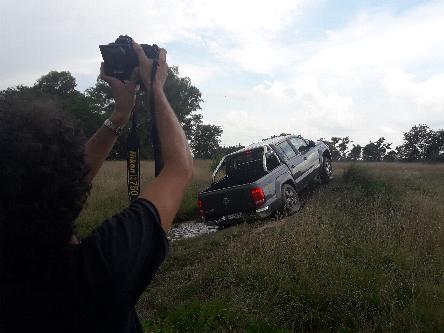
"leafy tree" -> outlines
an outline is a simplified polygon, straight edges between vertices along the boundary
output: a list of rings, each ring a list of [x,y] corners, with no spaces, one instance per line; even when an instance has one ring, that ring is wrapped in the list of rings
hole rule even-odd
[[[350,145],[350,140],[348,136],[341,139],[340,138],[340,143],[337,144],[337,148],[340,153],[341,156],[340,159],[346,159],[347,157],[347,152],[349,143]]]
[[[44,75],[38,79],[34,87],[47,94],[57,96],[64,96],[69,95],[75,93],[76,81],[69,71],[64,71],[60,72],[56,71],[50,71],[48,74]]]
[[[212,125],[204,125],[200,124],[197,127],[193,136],[193,139],[191,143],[191,147],[195,157],[201,159],[209,159],[214,158],[220,149],[220,137],[222,133],[222,130],[220,126]]]
[[[428,144],[425,150],[425,159],[431,161],[444,161],[444,130],[437,130],[439,131],[434,131],[432,132],[429,140],[428,139]]]
[[[242,145],[240,145],[240,143],[236,146],[223,146],[219,148],[218,155],[224,156],[232,153],[242,149],[246,147]]]
[[[433,139],[434,133],[426,124],[421,124],[412,127],[409,132],[404,134],[404,143],[400,147],[400,152],[401,158],[408,161],[412,161],[425,160],[427,157],[427,149],[431,144],[433,145],[434,137]]]
[[[351,142],[348,136],[343,138],[337,137],[332,137],[330,141],[325,140],[321,138],[320,141],[322,141],[328,145],[332,158],[333,161],[337,161],[339,160],[346,159],[347,158],[347,154],[348,146]]]
[[[363,152],[363,159],[367,161],[381,161],[384,159],[386,152],[390,149],[391,145],[391,143],[386,142],[384,137],[380,137],[377,141],[373,142],[370,141],[363,149],[362,154]]]
[[[100,125],[102,120],[98,111],[91,107],[91,103],[87,96],[75,89],[77,85],[76,80],[69,71],[56,72],[58,71],[50,71],[49,73],[39,78],[33,87],[33,89],[53,98],[61,110],[68,113],[80,122],[80,125],[87,136],[91,136]]]
[[[113,111],[114,103],[112,91],[110,86],[105,82],[99,79],[98,79],[94,87],[91,87],[85,90],[85,96],[88,98],[91,109],[95,112],[101,114],[105,114],[109,115]]]
[[[227,155],[235,152],[244,148],[246,147],[239,144],[236,146],[221,146],[215,156],[214,156],[210,165],[210,172],[213,172],[216,168],[223,157]]]
[[[186,136],[190,142],[194,142],[194,136],[197,131],[198,126],[202,125],[202,115],[197,113],[201,108],[200,103],[202,102],[200,90],[191,84],[191,80],[187,77],[180,77],[179,72],[177,67],[170,67],[168,77],[164,87],[165,93],[176,115],[183,126]],[[144,159],[153,156],[151,135],[150,134],[152,125],[151,112],[148,112],[149,106],[149,94],[143,91],[139,91],[134,111],[137,117],[137,128],[141,141],[141,154]],[[85,93],[94,111],[100,114],[103,120],[109,117],[114,107],[112,92],[109,86],[99,78],[94,87],[87,89]],[[126,158],[126,149],[127,135],[129,132],[129,125],[118,139],[111,153],[110,157],[116,159],[122,159]]]
[[[337,161],[340,159],[341,155],[340,150],[339,152],[338,146],[341,140],[341,138],[337,137],[332,137],[330,141],[325,140],[321,140],[323,141],[328,145],[331,155],[333,161]]]
[[[398,160],[398,153],[394,150],[392,150],[388,152],[384,157],[384,161],[387,161],[392,162]]]
[[[376,161],[380,160],[380,156],[377,148],[375,143],[370,141],[367,145],[363,147],[363,160],[370,161]]]
[[[169,74],[164,89],[169,101],[179,120],[184,125],[184,130],[188,138],[192,140],[193,133],[193,129],[196,123],[200,123],[202,117],[194,113],[202,109],[200,105],[202,101],[201,94],[198,88],[191,84],[191,81],[189,77],[179,77],[179,72],[178,67],[174,66],[169,68]]]
[[[55,103],[54,98],[48,95],[43,93],[35,88],[22,85],[19,85],[14,87],[10,87],[4,90],[0,91],[0,108],[7,108],[9,103],[16,102],[29,103],[37,101]]]
[[[52,71],[38,79],[36,83],[31,87],[21,85],[8,88],[0,92],[2,99],[8,100],[12,99],[19,100],[25,103],[32,102],[38,100],[42,102],[52,102],[65,112],[78,121],[83,130],[87,136],[91,135],[101,124],[96,114],[91,110],[89,102],[83,94],[75,89],[76,83],[75,78],[68,72],[60,72]]]
[[[76,81],[69,71],[52,71],[40,77],[32,87],[20,86],[10,88],[0,91],[0,97],[6,104],[8,99],[18,99],[25,102],[43,98],[52,100],[64,111],[70,114],[74,118],[78,120],[86,135],[90,136],[112,112],[114,108],[114,102],[111,89],[106,83],[98,79],[94,87],[89,88],[83,93],[76,90]],[[201,124],[203,115],[197,112],[201,110],[201,92],[193,85],[188,77],[180,77],[178,67],[170,67],[168,77],[164,88],[171,105],[183,127],[188,139],[192,144],[198,156],[202,158],[211,158],[220,148],[219,143],[222,130],[219,126]],[[141,141],[141,154],[144,159],[152,156],[152,140],[150,135],[152,124],[151,113],[147,112],[149,104],[149,93],[140,91],[133,111],[137,118],[137,128]],[[126,142],[130,127],[128,126],[117,140],[110,155],[112,159],[126,159]]]
[[[353,143],[353,147],[350,151],[347,158],[354,161],[359,160],[361,159],[362,151],[362,147],[358,144],[359,145],[354,145]]]

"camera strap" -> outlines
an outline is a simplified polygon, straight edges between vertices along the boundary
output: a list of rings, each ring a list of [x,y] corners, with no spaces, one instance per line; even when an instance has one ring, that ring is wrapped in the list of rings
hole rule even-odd
[[[140,193],[140,140],[137,131],[137,118],[135,110],[133,108],[132,115],[132,121],[131,130],[128,138],[127,147],[127,175],[128,195],[130,201],[137,199]]]
[[[150,100],[150,107],[152,123],[151,132],[151,136],[153,147],[154,158],[155,164],[155,177],[157,177],[160,173],[163,168],[163,161],[161,153],[161,147],[158,133],[156,117],[155,110],[155,99],[153,89],[153,83],[155,79],[156,74],[158,65],[158,61],[154,59],[151,75],[152,73],[151,79]]]
[[[130,202],[131,202],[138,198],[140,193],[140,139],[137,130],[137,115],[134,109],[133,109],[131,117],[131,130],[128,138],[127,147],[127,178],[128,194]],[[151,132],[155,164],[155,177],[158,176],[163,167],[163,161],[161,153],[161,147],[156,124],[155,109],[155,99],[153,89],[153,84],[157,70],[158,65],[158,61],[154,59],[151,74],[151,81],[149,101],[149,107],[151,114],[152,125]]]

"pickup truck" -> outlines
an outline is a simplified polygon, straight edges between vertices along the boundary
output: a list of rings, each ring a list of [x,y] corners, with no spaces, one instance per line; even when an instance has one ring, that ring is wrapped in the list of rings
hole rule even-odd
[[[325,183],[332,179],[332,171],[331,154],[327,145],[321,141],[316,143],[295,135],[285,135],[262,140],[262,142],[254,144],[223,157],[213,174],[211,186],[198,194],[198,206],[202,220],[209,224],[214,224],[222,226],[229,223],[233,219],[265,218],[274,213],[280,212],[286,215],[290,215],[302,208],[298,193],[316,178]]]

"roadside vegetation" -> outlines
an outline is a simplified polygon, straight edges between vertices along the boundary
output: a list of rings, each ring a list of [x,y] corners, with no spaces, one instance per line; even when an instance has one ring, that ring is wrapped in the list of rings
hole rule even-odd
[[[206,236],[172,242],[170,255],[138,304],[138,311],[147,332],[235,332],[354,331],[438,332],[444,329],[444,164],[394,163],[339,163],[335,164],[335,179],[327,186],[315,186],[304,195],[306,201],[303,209],[292,217],[237,226]],[[127,205],[125,174],[125,164],[120,162],[108,162],[97,179],[87,208],[79,220],[80,234],[86,234],[106,217]],[[194,181],[178,216],[194,216],[196,193],[210,181],[209,161],[197,161]],[[142,169],[145,180],[151,176],[152,164],[145,162]]]
[[[393,331],[397,332],[420,331],[438,332],[444,330],[444,171],[443,165],[399,164],[362,164],[357,166],[337,165],[336,179],[328,186],[314,188],[301,212],[287,219],[239,226],[203,237],[173,242],[171,254],[140,302],[138,309],[148,331],[159,332],[282,332],[305,331]]]

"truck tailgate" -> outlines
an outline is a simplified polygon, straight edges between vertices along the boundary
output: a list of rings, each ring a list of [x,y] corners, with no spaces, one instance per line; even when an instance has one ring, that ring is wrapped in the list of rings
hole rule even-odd
[[[202,207],[205,213],[206,219],[212,219],[221,217],[227,215],[242,212],[250,212],[255,210],[255,205],[251,196],[250,191],[253,185],[247,184],[213,191],[200,193],[200,198],[202,201]]]

